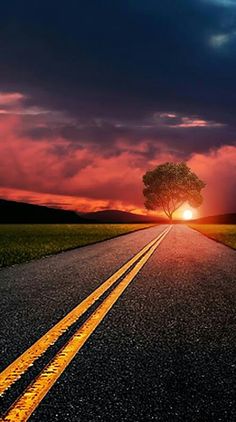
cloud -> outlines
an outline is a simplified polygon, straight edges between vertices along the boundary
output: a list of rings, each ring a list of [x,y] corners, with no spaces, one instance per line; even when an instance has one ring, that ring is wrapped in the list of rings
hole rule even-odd
[[[215,34],[217,35],[213,35],[210,37],[210,41],[209,41],[212,46],[216,48],[221,47],[228,43],[230,39],[230,35],[228,34]]]
[[[139,0],[135,2],[120,1],[115,5],[93,1],[93,14],[86,1],[82,4],[74,1],[66,7],[58,6],[58,2],[51,0],[49,9],[44,1],[35,5],[26,0],[24,16],[17,1],[13,1],[14,7],[14,25],[12,21],[9,5],[3,4],[0,17],[1,31],[0,47],[2,52],[0,60],[0,74],[2,86],[26,93],[26,105],[39,107],[45,110],[65,111],[73,117],[100,118],[119,118],[124,121],[127,117],[142,119],[148,114],[154,113],[156,109],[163,110],[170,109],[187,115],[201,115],[204,120],[230,122],[235,113],[235,104],[233,92],[235,91],[235,58],[233,45],[227,62],[206,40],[212,37],[213,41],[222,43],[226,36],[234,30],[235,22],[235,11],[232,6],[233,2],[227,2],[229,7],[223,9],[208,1],[188,0],[157,2]]]
[[[51,207],[56,208],[60,208],[68,210],[72,210],[82,212],[87,212],[100,210],[109,208],[110,202],[106,200],[94,200],[91,202],[90,198],[83,197],[79,197],[64,195],[50,194],[42,192],[34,192],[26,190],[22,190],[9,188],[0,188],[0,197],[10,200],[29,203]],[[122,201],[118,201],[112,204],[116,209],[123,209],[124,205]]]
[[[16,92],[5,92],[7,93],[0,92],[0,106],[10,106],[14,105],[14,106],[23,100],[24,96],[23,94]]]
[[[225,125],[219,122],[209,121],[205,120],[198,116],[182,116],[177,113],[169,112],[167,113],[154,113],[154,121],[156,121],[161,126],[174,127],[178,128],[203,127],[207,127],[211,128],[224,126]]]
[[[125,207],[142,207],[140,179],[146,169],[164,160],[193,160],[194,166],[201,159],[213,164],[217,150],[222,159],[226,152],[223,148],[235,148],[236,80],[235,30],[236,12],[233,1],[168,0],[161,2],[144,0],[111,2],[94,1],[92,11],[89,2],[72,1],[65,5],[55,0],[44,2],[24,1],[24,9],[18,0],[2,4],[0,19],[1,30],[0,45],[0,78],[1,82],[0,103],[0,185],[4,187],[43,194],[85,198],[92,201],[104,201],[111,206],[117,201]],[[14,21],[11,15],[14,8]],[[209,172],[206,178],[211,179]],[[210,184],[213,191],[213,180]]]
[[[112,207],[121,206],[128,209],[142,206],[142,196],[141,179],[147,164],[145,157],[134,150],[126,151],[123,143],[119,156],[110,156],[102,155],[99,151],[93,150],[93,146],[89,145],[85,147],[76,149],[67,139],[59,138],[41,139],[39,143],[29,138],[20,136],[22,122],[19,116],[0,121],[0,172],[1,188],[15,190],[18,198],[17,191],[24,191],[34,192],[39,199],[41,194],[51,196],[57,195],[66,197],[83,198],[91,201],[90,207],[98,208],[98,203],[103,207],[107,204]],[[157,162],[173,158],[171,154],[164,150],[159,155]],[[140,148],[140,153],[146,148],[145,142]],[[153,160],[149,160],[149,165],[154,166]],[[83,200],[80,207],[84,208]]]
[[[158,149],[153,149],[151,154],[152,142],[145,140],[137,145],[130,143],[129,138],[120,138],[116,145],[120,152],[115,155],[107,155],[93,148],[93,144],[89,144],[76,148],[73,142],[61,137],[42,138],[38,141],[22,135],[22,117],[18,116],[0,119],[0,194],[7,198],[21,200],[48,205],[53,204],[57,206],[81,211],[103,209],[107,207],[129,210],[138,210],[144,213],[142,191],[142,176],[146,171],[165,161],[180,161],[177,151],[167,149],[166,143],[159,143]],[[234,210],[235,204],[233,199],[236,179],[235,168],[236,146],[223,146],[215,150],[204,153],[193,153],[188,162],[192,169],[208,183],[205,192],[205,202],[201,212],[205,214]]]
[[[205,200],[201,208],[201,212],[204,214],[211,214],[231,212],[236,210],[236,198],[235,194],[236,190],[236,147],[227,145],[215,150],[211,151],[207,154],[194,154],[187,164],[208,184],[204,190],[204,196]]]

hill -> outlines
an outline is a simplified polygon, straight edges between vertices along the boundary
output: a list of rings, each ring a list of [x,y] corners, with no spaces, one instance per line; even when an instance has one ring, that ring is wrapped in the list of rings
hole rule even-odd
[[[56,223],[87,223],[87,221],[81,217],[75,212],[52,208],[44,206],[29,204],[21,202],[10,201],[2,199],[0,199],[0,224],[14,223],[12,224],[21,223],[38,224],[43,223],[49,224]]]
[[[232,213],[230,214],[226,214],[210,216],[199,218],[200,219],[191,220],[191,223],[202,224],[236,224],[236,213]]]
[[[116,210],[106,210],[102,211],[99,211],[95,212],[87,213],[83,215],[83,218],[86,218],[94,220],[101,223],[160,223],[165,222],[167,221],[163,218],[156,217],[144,215],[134,214],[129,212]]]

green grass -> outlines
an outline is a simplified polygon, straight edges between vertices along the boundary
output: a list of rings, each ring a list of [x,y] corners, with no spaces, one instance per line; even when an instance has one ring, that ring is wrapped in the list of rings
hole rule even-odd
[[[14,225],[0,225],[0,267],[6,266],[27,261],[45,256],[51,254],[89,244],[111,238],[133,231],[152,226],[151,224],[80,224],[31,225],[29,224]]]
[[[236,225],[230,224],[229,225],[223,224],[189,224],[190,227],[197,230],[211,238],[221,242],[235,249],[236,249]]]

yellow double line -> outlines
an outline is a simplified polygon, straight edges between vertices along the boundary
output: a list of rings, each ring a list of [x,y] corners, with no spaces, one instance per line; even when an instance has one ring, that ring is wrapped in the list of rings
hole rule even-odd
[[[95,302],[123,276],[126,275],[120,282],[108,295],[77,331],[73,335],[48,364],[43,369],[12,406],[1,420],[4,421],[26,421],[68,365],[112,307],[127,287],[144,265],[156,249],[161,242],[170,231],[171,227],[167,227],[161,234],[148,244],[137,254],[125,264],[84,300],[53,327],[11,364],[0,374],[0,395],[2,394],[16,382],[29,368],[37,359],[45,353],[47,349],[55,343],[63,333],[67,331]]]

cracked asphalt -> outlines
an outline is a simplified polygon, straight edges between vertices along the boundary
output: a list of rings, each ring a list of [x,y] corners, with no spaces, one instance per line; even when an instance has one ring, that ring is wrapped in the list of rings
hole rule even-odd
[[[236,252],[183,225],[175,225],[171,231],[86,343],[31,417],[31,421],[76,421],[80,422],[113,421],[192,421],[196,422],[219,421],[232,422],[236,420],[235,399],[236,337],[235,299],[236,293]],[[100,243],[28,263],[0,270],[1,332],[1,370],[35,341],[126,261],[163,230],[165,226],[157,226]]]

